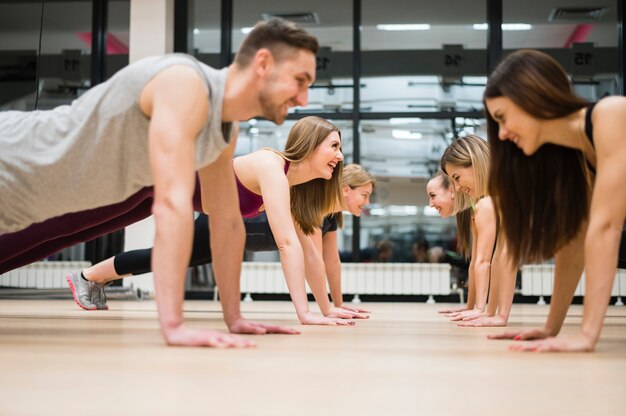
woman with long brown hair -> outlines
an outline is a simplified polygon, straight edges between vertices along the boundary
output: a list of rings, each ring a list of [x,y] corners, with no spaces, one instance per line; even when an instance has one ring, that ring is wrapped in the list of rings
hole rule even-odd
[[[622,97],[608,97],[592,105],[575,95],[566,73],[556,60],[539,51],[521,50],[510,55],[499,64],[489,79],[484,94],[489,138],[492,154],[489,188],[497,211],[501,214],[501,228],[507,239],[509,256],[517,264],[555,259],[554,289],[547,323],[541,328],[508,332],[494,337],[537,341],[513,345],[511,349],[541,351],[592,351],[599,338],[618,262],[618,251],[626,210],[626,188],[622,185],[626,173],[626,142],[622,139],[626,127],[626,100]],[[558,335],[583,269],[587,275],[582,327],[580,332],[572,337]]]

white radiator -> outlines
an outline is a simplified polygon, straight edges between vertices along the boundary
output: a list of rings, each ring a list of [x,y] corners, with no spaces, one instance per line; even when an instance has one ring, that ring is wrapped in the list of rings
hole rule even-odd
[[[81,261],[40,261],[11,271],[4,274],[0,275],[0,286],[6,287],[17,288],[47,289],[67,288],[66,276],[70,273],[89,267],[92,263]]]
[[[527,265],[522,268],[522,281],[521,287],[522,295],[529,296],[548,296],[552,295],[554,279],[554,265],[550,264],[545,264],[541,265]],[[612,291],[612,296],[617,297],[626,296],[626,270],[622,269],[617,269]],[[585,274],[584,272],[575,292],[575,296],[584,296],[585,280]]]
[[[389,295],[450,295],[450,264],[408,263],[343,263],[342,268],[342,288],[344,293],[358,295],[368,294]],[[242,266],[241,283],[241,292],[246,294],[261,293],[286,294],[288,290],[280,262],[244,262]],[[308,286],[306,290],[310,293]]]

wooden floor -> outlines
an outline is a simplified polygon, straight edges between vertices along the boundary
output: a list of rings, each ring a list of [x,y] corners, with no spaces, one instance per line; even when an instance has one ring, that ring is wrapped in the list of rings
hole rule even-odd
[[[4,300],[0,302],[0,415],[354,415],[622,415],[626,414],[626,307],[610,307],[602,340],[593,354],[545,354],[508,352],[509,341],[489,341],[484,336],[498,329],[458,328],[435,312],[443,306],[411,303],[376,303],[364,305],[373,310],[371,319],[350,327],[301,327],[302,335],[270,335],[253,337],[259,347],[247,350],[225,350],[165,347],[158,330],[154,301],[110,301],[111,311],[88,312],[77,309],[71,300]],[[296,326],[292,305],[286,302],[244,302],[243,309],[249,319]],[[207,301],[188,301],[185,306],[187,319],[195,325],[223,329],[219,304]],[[547,306],[514,305],[511,326],[541,324],[546,316]],[[563,331],[572,332],[580,321],[581,306],[573,306]]]

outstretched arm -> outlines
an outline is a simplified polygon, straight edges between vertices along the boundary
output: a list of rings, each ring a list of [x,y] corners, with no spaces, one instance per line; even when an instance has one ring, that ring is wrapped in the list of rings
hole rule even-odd
[[[234,333],[264,334],[269,333],[298,333],[298,331],[289,328],[260,324],[247,321],[242,317],[240,309],[240,274],[245,242],[245,230],[240,212],[236,183],[232,165],[232,159],[236,145],[236,139],[238,131],[234,131],[232,141],[228,147],[215,162],[199,171],[201,185],[203,210],[207,212],[209,220],[210,236],[210,242],[216,281],[219,291],[225,321],[230,331]]]
[[[602,137],[597,146],[598,169],[590,212],[590,220],[585,242],[586,282],[582,328],[579,336],[583,338],[582,349],[592,350],[599,339],[615,276],[622,229],[626,213],[626,190],[623,185],[623,179],[626,174],[626,148],[623,138],[623,129],[626,125],[623,114],[626,113],[626,105],[623,98],[616,98],[603,103],[609,113],[596,124],[598,138]],[[574,349],[576,341],[563,345],[563,349]],[[614,120],[619,120],[619,126],[615,125]]]
[[[156,221],[156,234],[152,261],[155,280],[156,298],[161,328],[167,343],[172,345],[247,346],[246,340],[213,331],[204,331],[190,328],[185,325],[183,317],[184,280],[192,245],[193,219],[192,197],[195,183],[195,138],[206,122],[209,108],[205,85],[194,69],[181,65],[166,69],[150,81],[143,90],[140,99],[141,110],[150,118],[149,135],[149,153],[155,189],[153,211]]]
[[[474,229],[472,245],[472,260],[470,264],[470,284],[473,276],[473,282],[475,290],[475,299],[473,309],[456,314],[452,314],[452,321],[459,321],[468,318],[474,318],[486,316],[485,310],[489,288],[490,280],[491,259],[495,243],[496,229],[496,220],[495,213],[491,198],[487,197],[479,201],[476,205],[476,211],[473,223]],[[468,296],[468,304],[469,306],[472,286],[470,286],[470,296]]]
[[[338,318],[356,318],[355,314],[349,311],[334,307],[331,304],[328,297],[328,292],[326,284],[326,269],[323,256],[323,238],[321,229],[316,228],[313,234],[306,236],[299,227],[295,227],[303,249],[305,261],[306,280],[318,304],[322,313],[325,317]]]
[[[322,317],[312,314],[309,309],[305,283],[305,268],[302,247],[298,238],[290,210],[290,194],[288,181],[283,171],[283,162],[281,158],[272,152],[259,152],[257,156],[255,169],[269,223],[277,245],[285,277],[292,301],[295,307],[298,318],[302,324],[326,324],[330,325],[343,324],[351,324],[353,321]]]
[[[553,293],[550,304],[550,308],[545,327],[522,330],[508,331],[500,334],[488,336],[491,339],[509,339],[522,340],[541,339],[557,335],[560,330],[577,286],[584,267],[584,258],[581,254],[584,250],[584,238],[586,231],[586,226],[584,223],[576,237],[560,250],[555,256],[555,267]],[[522,349],[530,346],[532,344],[519,344],[511,347],[514,349]]]
[[[490,295],[487,310],[486,316],[477,317],[476,319],[468,319],[458,325],[463,326],[506,326],[508,321],[514,295],[517,271],[517,268],[508,256],[505,238],[502,234],[498,238],[496,249],[492,262],[491,281]]]
[[[495,242],[496,232],[496,220],[495,213],[491,199],[488,197],[480,201],[476,207],[475,223],[476,229],[476,241],[473,242],[476,246],[476,258],[474,262],[474,269],[476,289],[476,303],[474,307],[475,310],[484,311],[487,301],[489,286],[491,262]]]
[[[330,289],[332,300],[336,308],[340,308],[354,313],[353,317],[361,319],[369,317],[361,314],[370,312],[367,310],[343,304],[343,295],[341,283],[341,263],[339,255],[339,251],[337,241],[337,231],[329,231],[322,236],[322,252],[325,269]]]

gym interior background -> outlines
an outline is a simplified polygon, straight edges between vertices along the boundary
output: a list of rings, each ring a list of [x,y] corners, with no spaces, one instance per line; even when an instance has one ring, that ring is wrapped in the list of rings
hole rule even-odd
[[[375,176],[378,184],[371,203],[360,219],[345,213],[345,227],[339,231],[339,245],[344,262],[372,261],[380,241],[392,242],[391,262],[415,262],[415,244],[455,251],[455,220],[441,218],[429,206],[424,184],[437,169],[442,150],[457,136],[473,133],[486,137],[481,97],[487,76],[501,57],[520,48],[538,48],[555,57],[569,71],[578,94],[592,101],[610,94],[623,94],[624,65],[623,14],[622,2],[617,0],[449,0],[438,2],[422,0],[326,0],[310,1],[194,0],[164,0],[165,14],[152,16],[140,7],[146,0],[87,0],[59,1],[1,0],[0,5],[0,109],[46,109],[67,103],[129,63],[133,50],[141,47],[131,31],[140,31],[145,20],[163,18],[168,51],[185,52],[216,68],[228,65],[248,29],[258,21],[278,16],[297,22],[319,38],[322,49],[318,57],[317,80],[311,88],[308,107],[294,109],[282,127],[257,119],[242,122],[237,154],[247,153],[262,147],[282,148],[292,125],[300,116],[314,114],[331,120],[341,128],[346,162],[360,163]],[[63,251],[55,259],[97,262],[125,249],[149,246],[153,233],[149,225],[134,227]],[[189,295],[204,293],[211,284],[210,269],[190,270]],[[247,261],[279,261],[276,253],[247,253]],[[151,277],[135,279],[135,285],[151,291]],[[156,42],[149,31],[144,31],[144,42]]]

